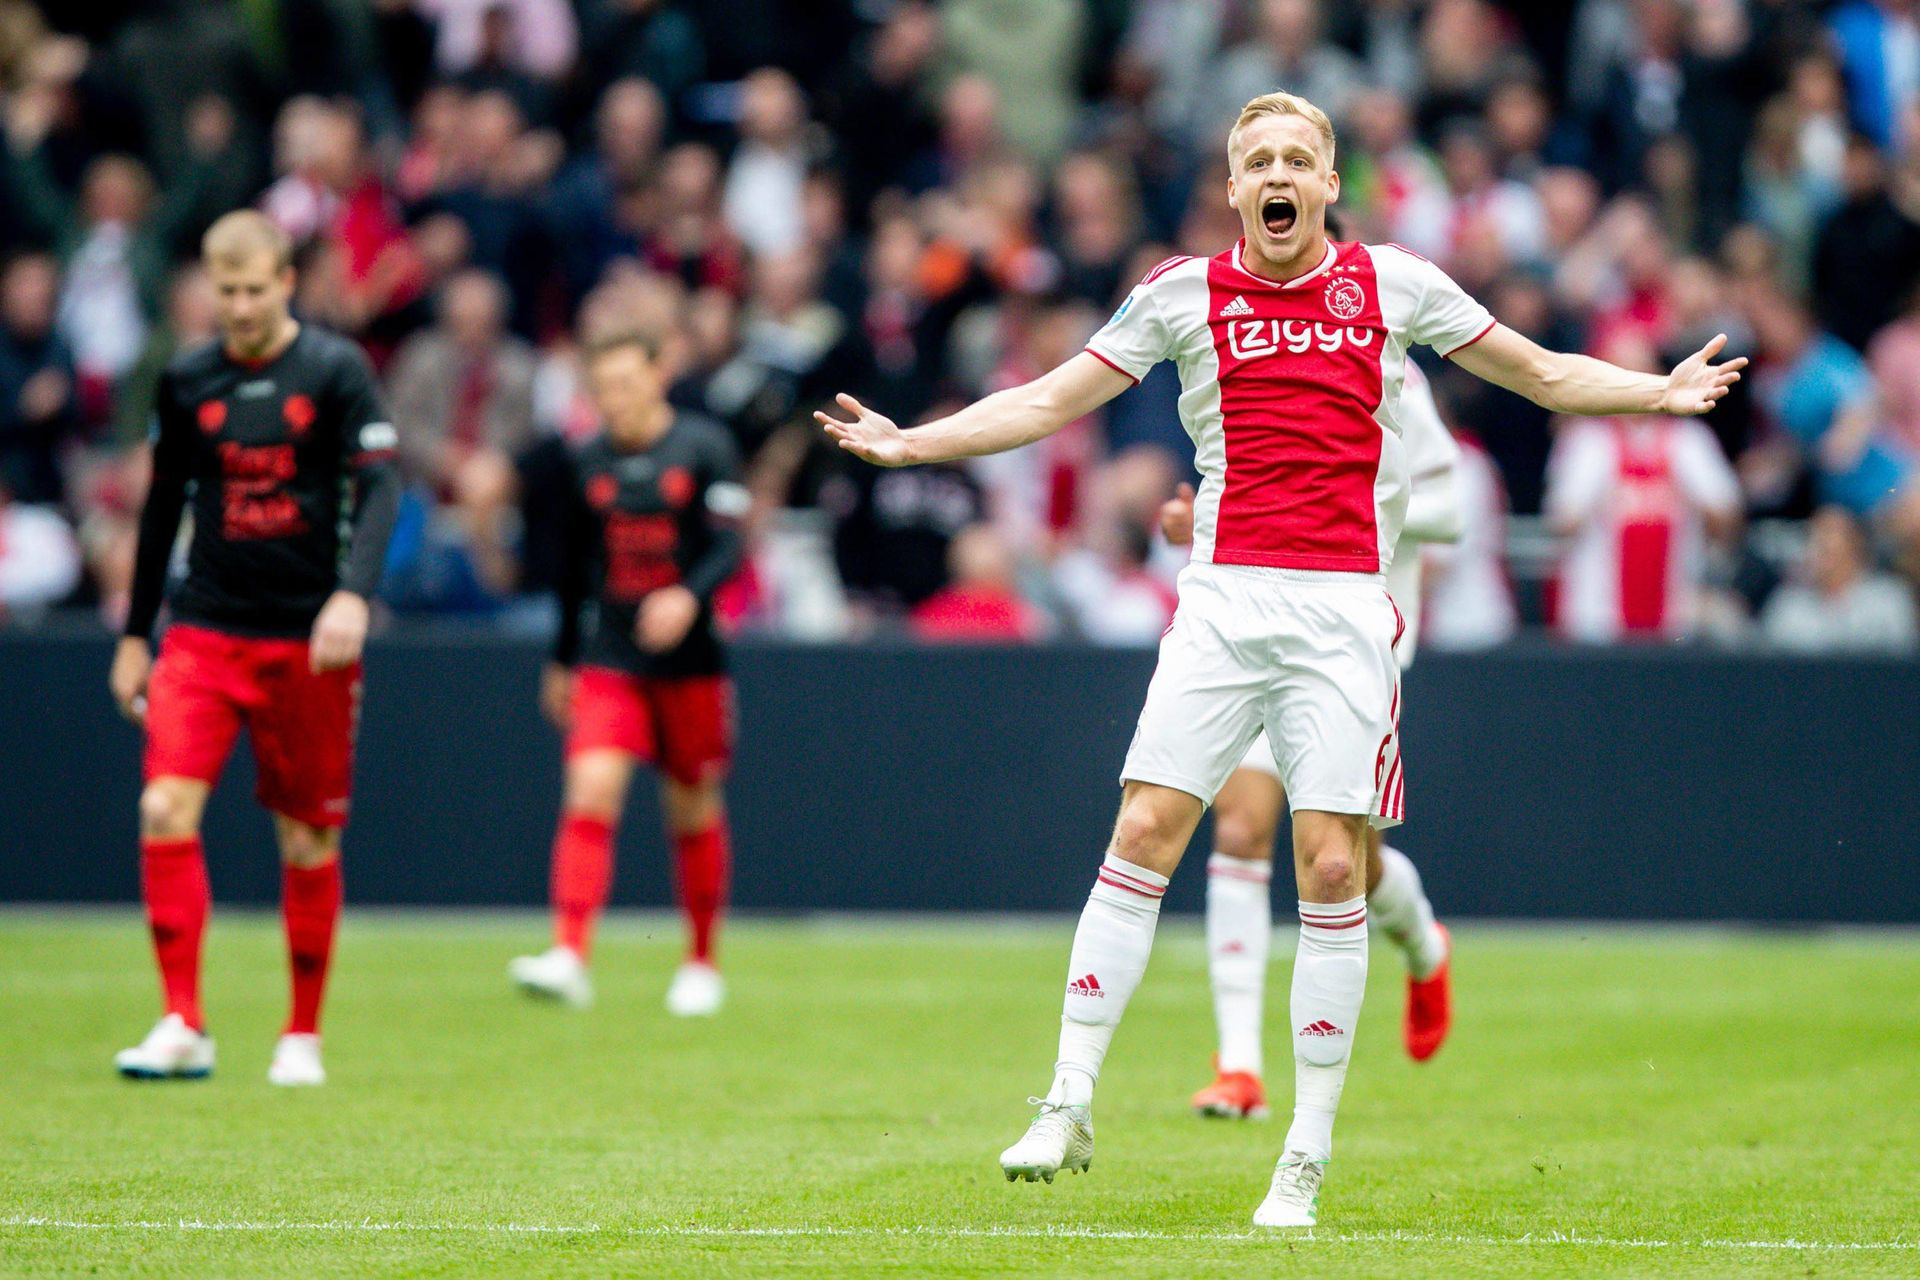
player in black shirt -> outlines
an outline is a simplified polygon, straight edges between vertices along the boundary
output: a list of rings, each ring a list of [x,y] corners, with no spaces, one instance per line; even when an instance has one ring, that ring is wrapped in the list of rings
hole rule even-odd
[[[612,875],[614,834],[637,761],[648,761],[661,773],[662,803],[675,852],[676,884],[689,929],[689,951],[667,994],[668,1010],[683,1016],[717,1013],[725,991],[712,955],[713,929],[726,900],[730,855],[722,786],[734,743],[733,693],[713,619],[712,596],[740,565],[741,541],[736,525],[748,506],[730,437],[719,424],[668,405],[660,349],[644,336],[624,335],[597,342],[586,357],[589,387],[606,429],[573,456],[559,634],[541,689],[544,707],[566,734],[565,791],[551,869],[556,942],[547,952],[514,960],[509,973],[528,992],[582,1005],[592,999],[586,964],[594,923],[606,900]]]
[[[347,339],[298,323],[289,312],[294,276],[287,237],[258,213],[238,210],[216,221],[203,241],[203,257],[216,293],[221,339],[178,356],[160,380],[153,433],[153,477],[141,520],[130,611],[109,678],[114,697],[147,734],[140,813],[142,886],[165,995],[165,1016],[144,1041],[115,1059],[122,1074],[139,1078],[204,1077],[214,1064],[199,1001],[200,942],[211,905],[199,831],[204,805],[243,724],[249,729],[259,775],[258,799],[274,814],[283,864],[283,904],[292,974],[292,1012],[275,1052],[268,1079],[282,1085],[322,1084],[318,1017],[341,898],[340,830],[346,819],[368,613],[399,505],[394,436],[365,356]],[[186,578],[172,595],[173,620],[155,664],[151,638],[182,513],[190,501],[194,519]]]

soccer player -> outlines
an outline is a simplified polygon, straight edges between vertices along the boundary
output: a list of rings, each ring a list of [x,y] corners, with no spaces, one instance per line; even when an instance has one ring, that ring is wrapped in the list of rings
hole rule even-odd
[[[276,1085],[322,1085],[319,1016],[341,900],[340,835],[348,814],[351,763],[369,611],[398,509],[397,441],[364,354],[348,339],[296,321],[288,311],[294,280],[288,237],[260,214],[237,210],[215,221],[203,239],[203,261],[216,294],[220,338],[174,359],[160,381],[153,432],[152,481],[141,518],[129,616],[108,677],[114,698],[146,734],[140,816],[142,889],[165,997],[165,1014],[145,1040],[115,1058],[122,1075],[145,1079],[206,1077],[216,1051],[201,1010],[199,968],[210,897],[200,834],[204,806],[243,725],[249,730],[259,776],[257,798],[273,813],[283,865],[283,909],[292,983],[292,1010],[267,1076]],[[172,619],[155,663],[150,643],[183,510],[191,500],[194,527],[185,579],[171,595]]]
[[[510,962],[509,975],[525,992],[582,1007],[593,999],[587,965],[594,926],[610,892],[615,834],[637,760],[656,766],[690,947],[667,992],[666,1007],[677,1016],[709,1016],[720,1011],[726,990],[712,951],[716,926],[727,899],[731,848],[722,792],[734,738],[733,691],[712,613],[712,596],[741,563],[742,542],[737,525],[749,506],[731,439],[718,422],[672,407],[666,399],[669,360],[654,339],[634,332],[598,339],[586,355],[589,390],[606,428],[573,457],[560,627],[542,687],[542,706],[566,735],[563,808],[552,853],[553,947]],[[591,595],[592,621],[582,623]]]
[[[1253,1219],[1262,1226],[1313,1225],[1367,971],[1366,827],[1398,823],[1405,805],[1397,732],[1398,674],[1391,654],[1401,623],[1382,582],[1409,500],[1398,401],[1410,344],[1426,344],[1470,371],[1561,413],[1699,415],[1725,395],[1744,359],[1711,364],[1726,342],[1721,334],[1664,377],[1634,373],[1585,356],[1550,352],[1496,321],[1436,266],[1401,248],[1329,241],[1323,215],[1339,192],[1334,133],[1324,111],[1298,96],[1274,92],[1249,101],[1228,136],[1227,198],[1242,220],[1243,239],[1211,260],[1176,257],[1151,270],[1085,350],[1050,372],[908,432],[844,393],[837,402],[848,418],[815,415],[833,440],[870,463],[898,466],[999,452],[1041,439],[1129,388],[1162,358],[1176,361],[1182,386],[1178,407],[1204,479],[1196,502],[1193,555],[1123,771],[1117,824],[1074,938],[1053,1082],[1024,1136],[1000,1156],[1008,1178],[1045,1178],[1091,1163],[1093,1086],[1125,1008],[1146,967],[1164,889],[1204,811],[1264,727],[1273,743],[1290,805],[1301,922],[1291,1006],[1295,1051],[1295,1111],[1268,1193]]]
[[[1207,863],[1206,934],[1218,1036],[1215,1081],[1194,1095],[1191,1106],[1202,1116],[1257,1119],[1268,1114],[1263,1079],[1262,1022],[1272,922],[1270,891],[1272,851],[1285,796],[1276,759],[1264,730],[1214,800],[1215,851]],[[1410,479],[1409,507],[1384,585],[1405,619],[1393,655],[1402,672],[1412,664],[1420,624],[1422,544],[1457,540],[1463,524],[1453,479],[1460,451],[1440,415],[1424,375],[1408,363],[1400,408]],[[1408,968],[1408,994],[1403,1029],[1404,1045],[1417,1062],[1437,1052],[1450,1027],[1449,937],[1437,921],[1417,869],[1403,853],[1383,843],[1378,829],[1369,825],[1366,884],[1369,925],[1378,925],[1401,953]],[[1176,546],[1192,543],[1193,491],[1184,485],[1181,494],[1162,506],[1162,530]]]

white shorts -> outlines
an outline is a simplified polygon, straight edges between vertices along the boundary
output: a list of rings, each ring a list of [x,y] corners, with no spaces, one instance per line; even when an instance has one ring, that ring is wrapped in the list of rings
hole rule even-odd
[[[1415,656],[1421,609],[1421,545],[1414,542],[1402,542],[1385,578],[1386,592],[1399,610],[1403,624],[1402,633],[1393,650],[1397,666],[1402,673],[1411,667]],[[1282,777],[1270,740],[1263,729],[1242,760],[1238,768],[1262,773],[1278,781]]]
[[[1292,808],[1369,815],[1376,827],[1397,825],[1404,813],[1404,783],[1397,729],[1399,678],[1392,648],[1400,629],[1399,614],[1376,577],[1196,563],[1180,574],[1178,609],[1166,636],[1121,778],[1184,790],[1209,804],[1264,730]]]

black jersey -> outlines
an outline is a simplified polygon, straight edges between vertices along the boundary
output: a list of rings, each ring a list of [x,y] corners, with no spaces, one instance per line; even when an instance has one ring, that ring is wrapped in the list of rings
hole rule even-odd
[[[182,509],[190,498],[194,520],[186,577],[171,596],[175,617],[247,636],[305,636],[326,599],[339,588],[370,596],[378,581],[398,503],[398,478],[392,462],[398,440],[378,393],[373,372],[357,344],[304,324],[284,352],[257,364],[237,361],[217,341],[185,352],[168,366],[159,383],[153,434],[153,478],[142,520],[127,634],[150,635]]]
[[[561,624],[554,657],[568,666],[577,661],[645,676],[672,677],[718,674],[725,669],[724,653],[713,624],[711,597],[741,563],[741,539],[736,525],[748,504],[731,438],[718,422],[679,410],[667,432],[648,449],[622,451],[604,434],[586,443],[572,456],[566,566],[560,589]],[[660,655],[643,651],[633,634],[640,605],[648,594],[672,584],[688,588],[701,603],[700,614],[680,646]]]

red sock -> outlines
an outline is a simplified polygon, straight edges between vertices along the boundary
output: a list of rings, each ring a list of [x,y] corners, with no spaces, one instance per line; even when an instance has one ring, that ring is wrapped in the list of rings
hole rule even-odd
[[[711,962],[712,937],[717,920],[727,902],[730,862],[729,832],[724,815],[705,830],[674,836],[678,889],[682,908],[688,921],[691,959],[704,962]]]
[[[320,1010],[342,898],[341,866],[338,857],[323,866],[303,868],[283,866],[283,912],[291,972],[292,1008],[286,1034],[317,1034]]]
[[[163,988],[166,1013],[179,1015],[195,1030],[205,1029],[200,1002],[199,976],[202,942],[210,910],[210,892],[200,835],[166,838],[142,838],[140,845],[142,892]]]
[[[553,848],[550,892],[555,914],[555,942],[585,957],[589,954],[594,926],[608,899],[613,872],[613,825],[603,818],[578,812],[563,812]]]

